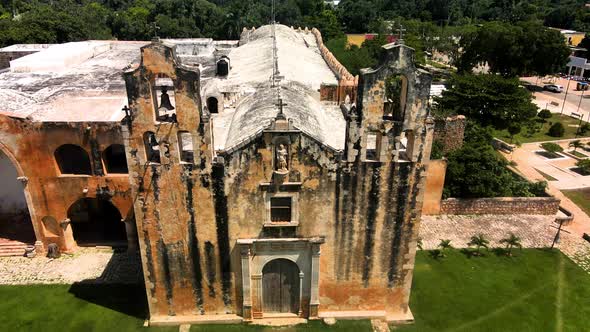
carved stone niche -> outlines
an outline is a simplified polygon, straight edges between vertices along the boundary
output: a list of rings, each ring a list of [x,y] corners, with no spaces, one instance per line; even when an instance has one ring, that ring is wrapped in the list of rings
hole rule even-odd
[[[277,184],[283,183],[289,173],[290,166],[290,152],[291,140],[289,136],[275,136],[272,138],[273,158],[273,182]]]

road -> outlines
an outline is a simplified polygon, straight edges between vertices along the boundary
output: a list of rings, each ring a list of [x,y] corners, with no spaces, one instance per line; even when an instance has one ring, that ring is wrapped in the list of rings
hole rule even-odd
[[[584,115],[584,120],[590,121],[590,90],[586,91],[575,91],[577,82],[572,79],[569,83],[569,89],[566,97],[565,91],[568,85],[568,79],[558,79],[554,82],[547,81],[543,82],[542,78],[537,79],[537,77],[524,77],[520,79],[533,85],[535,99],[534,101],[541,109],[546,108],[555,113],[561,113],[563,107],[563,113],[570,115],[573,111]],[[564,87],[564,92],[560,93],[556,93],[542,90],[544,84],[557,84]],[[558,106],[552,105],[549,103],[554,102],[559,104]],[[563,104],[565,97],[565,106]],[[580,106],[578,111],[578,105]],[[580,100],[582,101],[580,105]]]

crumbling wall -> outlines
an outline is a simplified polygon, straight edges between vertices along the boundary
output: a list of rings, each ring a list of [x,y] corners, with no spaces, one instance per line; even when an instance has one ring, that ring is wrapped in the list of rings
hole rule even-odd
[[[427,107],[431,77],[426,73],[416,69],[413,63],[413,50],[402,45],[387,45],[384,61],[377,69],[369,69],[361,71],[356,105],[344,105],[348,116],[347,140],[345,154],[347,166],[342,168],[338,178],[340,201],[338,214],[340,231],[336,242],[343,248],[357,245],[356,239],[362,243],[362,254],[355,259],[354,255],[344,255],[336,259],[335,265],[341,278],[357,279],[363,287],[354,286],[345,282],[331,289],[323,289],[336,296],[339,287],[345,285],[354,289],[354,294],[364,299],[372,299],[372,304],[362,301],[361,308],[381,308],[390,317],[407,314],[418,231],[424,193],[425,177],[425,164],[428,160],[432,141],[433,122],[428,117]],[[384,113],[384,105],[388,97],[386,93],[386,81],[393,75],[402,75],[408,80],[406,101],[399,121]],[[374,159],[369,159],[367,153],[367,136],[370,132],[377,135],[376,155]],[[405,136],[407,140],[405,149],[400,143]],[[351,267],[357,274],[345,270]]]
[[[463,146],[464,134],[466,123],[466,118],[462,115],[457,115],[455,116],[435,119],[434,140],[440,142],[443,148],[443,154],[446,154],[452,151],[459,149]]]
[[[35,238],[45,246],[51,243],[57,243],[62,251],[73,251],[77,249],[71,225],[67,223],[67,211],[77,200],[83,198],[100,197],[111,201],[117,208],[125,220],[132,220],[133,214],[129,184],[127,174],[104,174],[102,162],[102,153],[109,145],[122,143],[121,131],[118,123],[38,123],[23,119],[0,116],[0,147],[15,166],[22,183],[28,208],[35,233]],[[54,156],[54,151],[63,144],[74,144],[84,149],[91,159],[93,175],[61,174]],[[46,225],[42,222],[44,218],[57,221],[58,225]]]

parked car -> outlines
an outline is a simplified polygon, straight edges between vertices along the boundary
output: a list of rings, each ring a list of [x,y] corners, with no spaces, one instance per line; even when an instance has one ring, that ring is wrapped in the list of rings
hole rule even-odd
[[[563,87],[560,85],[552,84],[548,84],[543,86],[543,90],[551,91],[557,93],[559,93],[563,91]]]

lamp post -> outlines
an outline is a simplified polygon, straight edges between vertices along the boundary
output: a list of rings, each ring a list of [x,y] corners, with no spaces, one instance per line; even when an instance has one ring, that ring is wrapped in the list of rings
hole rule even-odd
[[[564,97],[564,99],[561,110],[561,114],[563,114],[565,104],[567,96],[569,89],[569,87],[571,79],[571,71],[572,67],[570,65],[568,72],[568,81],[565,94]]]
[[[585,89],[583,87],[582,91],[582,95],[581,93],[580,99],[576,113],[577,114],[579,115],[579,124],[576,133],[575,138],[577,138],[580,132],[581,127],[583,118],[583,115],[578,113],[580,112],[579,111],[584,93]]]

